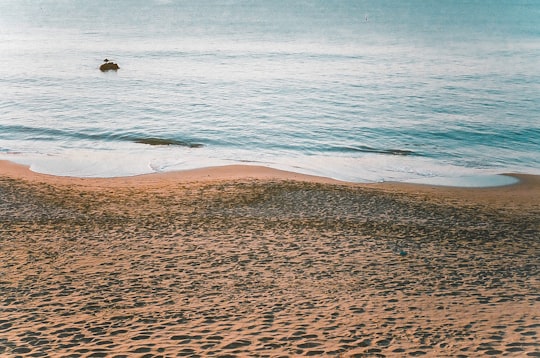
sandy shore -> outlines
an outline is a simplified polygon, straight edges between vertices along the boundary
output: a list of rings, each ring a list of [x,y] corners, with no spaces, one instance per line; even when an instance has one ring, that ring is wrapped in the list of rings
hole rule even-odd
[[[540,178],[521,175],[522,184],[492,189],[463,189],[397,184],[356,185],[257,167],[236,166],[176,173],[109,179],[60,178],[33,173],[21,166],[0,161],[0,357],[199,357],[294,356],[392,357],[427,356],[431,357],[540,356]]]

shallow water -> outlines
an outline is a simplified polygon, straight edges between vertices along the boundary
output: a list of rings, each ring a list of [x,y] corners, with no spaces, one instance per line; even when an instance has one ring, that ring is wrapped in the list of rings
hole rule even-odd
[[[0,94],[0,158],[31,165],[33,170],[52,174],[97,177],[119,176],[237,163],[254,164],[360,182],[390,180],[427,182],[441,180],[458,182],[462,177],[490,178],[497,173],[520,172],[540,174],[540,21],[540,2],[497,1],[489,4],[473,1],[443,1],[426,4],[420,1],[334,1],[308,0],[300,2],[228,1],[66,1],[3,1],[0,6]],[[119,71],[103,73],[97,69],[105,57],[120,64]]]

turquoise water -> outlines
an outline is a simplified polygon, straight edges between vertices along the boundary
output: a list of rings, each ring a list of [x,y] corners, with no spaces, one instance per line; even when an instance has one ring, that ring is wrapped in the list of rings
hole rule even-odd
[[[295,1],[81,1],[1,1],[0,7],[0,158],[27,164],[37,172],[85,177],[110,177],[239,163],[260,165],[358,182],[392,180],[422,182],[463,182],[463,178],[488,178],[504,172],[540,173],[540,1]],[[105,57],[120,64],[119,72],[101,73],[98,68]]]

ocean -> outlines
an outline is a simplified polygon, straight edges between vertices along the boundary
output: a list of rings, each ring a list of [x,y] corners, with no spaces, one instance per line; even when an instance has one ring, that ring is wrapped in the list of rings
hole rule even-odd
[[[405,0],[401,1],[333,0],[264,1],[260,0],[115,0],[0,0],[0,158],[30,166],[33,171],[57,175],[83,177],[116,177],[233,164],[259,165],[356,182],[399,181],[472,186],[508,182],[500,173],[540,173],[540,0]],[[119,64],[119,71],[101,72],[98,68],[106,58]]]

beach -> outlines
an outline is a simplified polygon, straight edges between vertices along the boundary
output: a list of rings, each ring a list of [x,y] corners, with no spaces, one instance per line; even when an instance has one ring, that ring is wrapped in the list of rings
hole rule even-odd
[[[252,166],[233,166],[120,178],[92,179],[61,177],[35,173],[22,166],[0,161],[0,357],[285,357],[308,356],[365,357],[436,357],[525,356],[540,357],[540,178],[519,174],[520,184],[495,188],[454,188],[394,183],[355,184]]]

